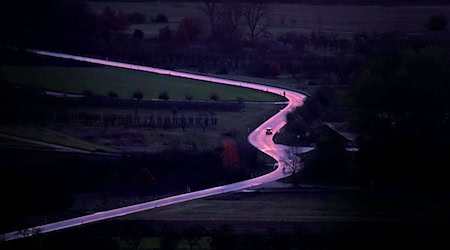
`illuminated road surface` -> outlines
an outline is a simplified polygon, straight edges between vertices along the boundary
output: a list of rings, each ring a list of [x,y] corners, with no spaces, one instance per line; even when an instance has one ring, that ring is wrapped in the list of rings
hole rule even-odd
[[[0,239],[9,240],[30,236],[35,232],[44,233],[77,226],[93,222],[109,219],[155,208],[210,196],[244,189],[277,180],[291,174],[283,171],[285,154],[288,147],[282,145],[278,145],[273,142],[273,135],[266,135],[265,131],[267,127],[272,128],[275,134],[278,131],[286,124],[285,119],[286,114],[295,107],[302,105],[305,95],[292,91],[280,88],[246,82],[236,81],[207,76],[173,71],[110,61],[69,55],[43,51],[30,50],[30,52],[42,55],[75,60],[104,65],[174,76],[199,80],[230,85],[238,86],[270,92],[280,95],[285,95],[289,102],[287,106],[278,113],[266,121],[251,133],[248,138],[249,142],[254,146],[278,161],[278,168],[272,172],[259,177],[240,182],[208,189],[174,196],[162,199],[125,207],[102,212],[49,224],[44,225],[29,229],[5,234],[0,236]]]

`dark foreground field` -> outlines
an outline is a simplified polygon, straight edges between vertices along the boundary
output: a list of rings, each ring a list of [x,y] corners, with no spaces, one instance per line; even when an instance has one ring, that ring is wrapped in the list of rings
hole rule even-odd
[[[139,249],[379,249],[406,248],[415,249],[437,246],[442,240],[449,223],[447,212],[450,204],[446,191],[413,190],[405,189],[395,191],[377,190],[365,190],[348,188],[304,187],[300,188],[269,188],[223,195],[184,203],[127,216],[113,220],[62,232],[48,234],[14,244],[22,247],[28,243],[43,246],[49,249],[60,247],[71,249],[64,239],[83,239],[76,244],[76,248],[98,247],[93,249],[137,249],[132,246],[139,246]]]
[[[357,188],[331,188],[324,186],[304,186],[297,188],[273,188],[250,190],[193,201],[127,216],[117,219],[123,221],[143,220],[148,221],[161,221],[169,223],[197,223],[204,224],[211,228],[221,224],[230,224],[239,232],[245,232],[249,231],[262,232],[272,227],[284,232],[292,230],[300,223],[324,222],[329,223],[357,222],[364,223],[407,223],[430,222],[444,222],[448,217],[447,212],[450,207],[450,199],[446,198],[447,191],[436,191],[432,192],[422,190],[406,189],[390,191],[384,190],[364,190]]]

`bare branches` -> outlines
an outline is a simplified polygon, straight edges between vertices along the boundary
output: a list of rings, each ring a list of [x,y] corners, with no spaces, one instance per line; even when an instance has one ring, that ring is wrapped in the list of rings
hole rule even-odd
[[[248,26],[250,31],[250,37],[252,41],[260,34],[265,31],[266,31],[269,25],[268,22],[262,23],[263,19],[267,17],[269,12],[269,8],[264,0],[253,0],[243,4],[243,15]]]
[[[281,160],[285,164],[283,171],[286,173],[291,173],[293,177],[293,184],[297,186],[297,175],[304,167],[304,163],[300,156],[302,152],[301,152],[300,148],[296,147],[289,147],[285,152],[285,158]]]
[[[221,4],[216,0],[203,0],[202,3],[203,4],[199,6],[199,9],[207,15],[209,19],[211,27],[211,33],[214,35],[217,31],[217,27],[219,23],[222,19],[224,14],[221,10]]]
[[[239,25],[241,22],[242,17],[244,17],[245,23],[249,28],[250,38],[252,41],[267,30],[269,24],[264,20],[268,18],[269,8],[265,0],[249,0],[248,2],[242,3],[235,1],[230,1],[221,3],[217,0],[203,0],[199,9],[208,16],[211,27],[211,34],[214,36],[221,32],[226,32],[230,34],[234,33],[239,29]]]
[[[222,7],[223,11],[223,25],[228,29],[224,29],[231,34],[233,34],[238,30],[241,19],[243,15],[243,7],[240,3],[234,2],[225,2]]]

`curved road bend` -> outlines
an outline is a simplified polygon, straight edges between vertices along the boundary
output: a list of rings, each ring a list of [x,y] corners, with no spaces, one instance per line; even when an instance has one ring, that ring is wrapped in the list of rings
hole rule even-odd
[[[75,60],[104,65],[174,76],[217,83],[244,87],[258,90],[267,91],[280,95],[284,94],[289,101],[288,105],[253,131],[248,137],[249,142],[254,146],[268,155],[274,158],[279,164],[277,169],[265,175],[244,181],[194,192],[174,196],[162,199],[97,213],[89,215],[44,225],[19,231],[7,233],[0,236],[0,240],[11,240],[31,236],[33,231],[39,231],[39,233],[44,233],[73,227],[89,223],[126,215],[151,209],[215,195],[244,189],[277,180],[290,175],[290,173],[283,173],[284,164],[282,160],[285,156],[286,146],[278,145],[273,142],[273,135],[265,135],[265,129],[270,126],[274,131],[278,131],[286,124],[285,119],[285,115],[294,108],[302,105],[305,95],[290,90],[252,83],[223,79],[219,78],[180,72],[149,67],[130,64],[90,58],[50,52],[34,50],[29,50],[29,52],[48,56]]]

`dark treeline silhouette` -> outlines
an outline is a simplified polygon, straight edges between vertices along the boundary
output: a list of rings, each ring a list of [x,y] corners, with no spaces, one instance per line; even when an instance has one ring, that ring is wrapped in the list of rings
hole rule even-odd
[[[276,3],[299,3],[303,4],[326,5],[330,4],[363,5],[404,5],[415,4],[419,5],[438,4],[448,4],[448,1],[444,0],[268,0],[265,2]],[[90,0],[96,2],[156,2],[159,0]],[[162,0],[165,2],[201,2],[205,0]],[[218,0],[218,2],[223,2],[226,0]]]
[[[325,82],[347,83],[350,75],[354,72],[352,66],[358,63],[355,58],[347,56],[350,52],[364,53],[367,35],[363,33],[356,34],[353,40],[340,36],[336,33],[329,33],[315,30],[309,34],[301,34],[294,31],[277,34],[268,31],[261,20],[251,22],[253,28],[249,38],[247,28],[236,25],[248,19],[245,15],[248,6],[234,1],[221,3],[218,15],[222,17],[213,25],[214,29],[207,32],[208,23],[198,18],[185,17],[176,28],[163,27],[156,38],[146,38],[141,30],[137,30],[131,35],[121,32],[134,20],[136,15],[129,15],[107,8],[98,14],[93,13],[83,1],[69,0],[59,2],[46,0],[44,4],[22,10],[23,4],[13,4],[5,8],[3,25],[9,36],[2,36],[1,43],[18,47],[38,48],[112,59],[170,69],[179,68],[191,68],[203,73],[212,73],[227,74],[232,71],[260,77],[275,77],[283,73],[290,73],[294,79],[311,78],[321,78],[326,74]],[[329,51],[328,56],[320,56],[313,51]],[[22,20],[12,23],[7,20]]]
[[[394,51],[390,50],[381,52],[372,59],[354,87],[353,93],[357,107],[355,115],[358,128],[367,135],[361,138],[360,144],[361,148],[357,155],[361,165],[366,167],[369,172],[369,176],[375,180],[392,183],[397,181],[413,184],[421,183],[425,185],[438,184],[446,184],[449,171],[447,167],[450,163],[450,158],[448,154],[450,147],[450,125],[449,121],[450,107],[449,96],[450,92],[449,69],[450,54],[448,49],[426,48],[417,51],[411,50]]]
[[[400,37],[383,35],[373,38],[363,36],[366,41],[361,48],[364,56],[358,73],[346,91],[324,87],[320,89],[299,108],[287,116],[287,129],[293,133],[303,136],[325,122],[351,122],[353,132],[358,138],[355,142],[360,150],[355,153],[346,152],[344,144],[331,141],[318,145],[317,151],[306,157],[306,165],[315,167],[311,169],[305,169],[303,177],[319,176],[324,180],[328,176],[338,180],[354,181],[366,183],[425,185],[446,185],[447,167],[450,163],[450,159],[447,153],[450,149],[449,118],[450,108],[449,101],[449,63],[450,59],[449,46],[447,42],[431,40],[406,40]],[[336,174],[321,174],[326,172]]]

